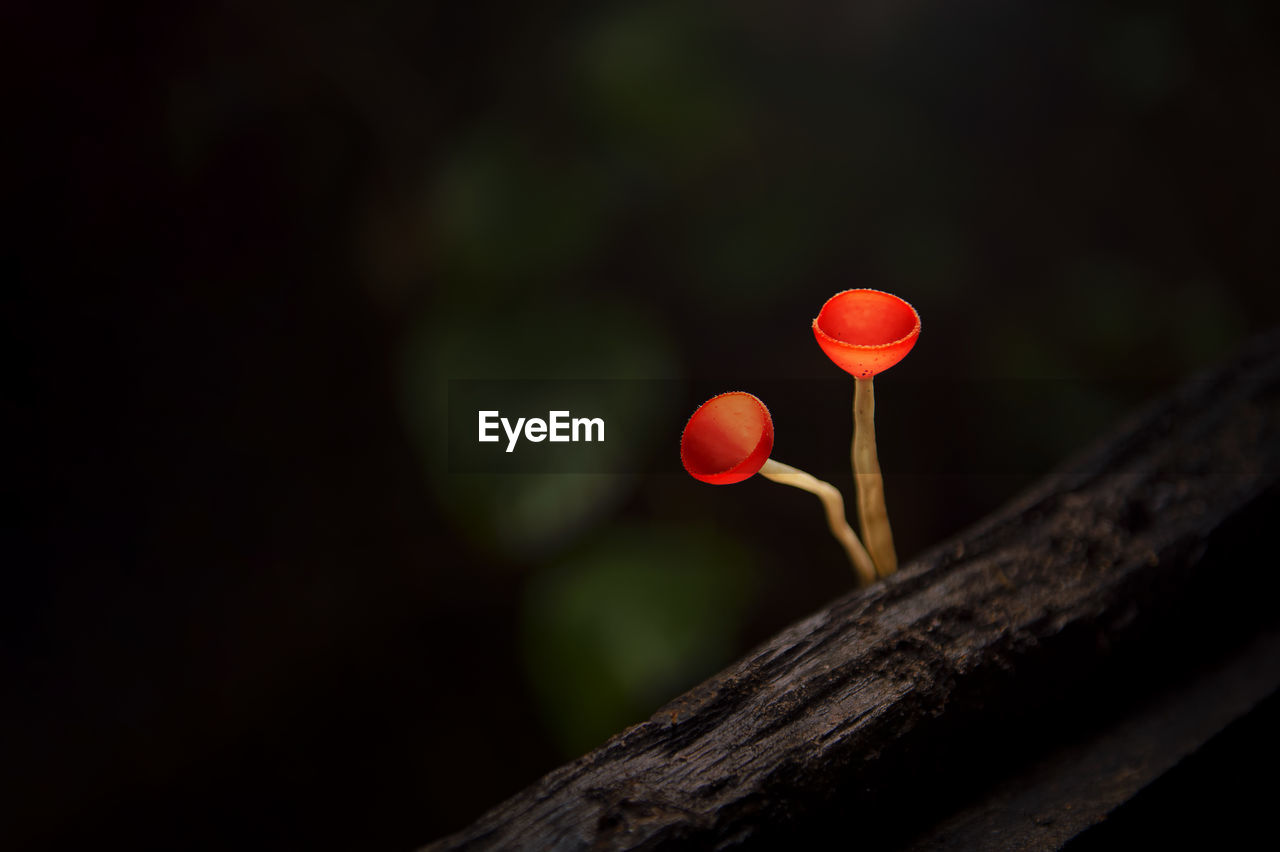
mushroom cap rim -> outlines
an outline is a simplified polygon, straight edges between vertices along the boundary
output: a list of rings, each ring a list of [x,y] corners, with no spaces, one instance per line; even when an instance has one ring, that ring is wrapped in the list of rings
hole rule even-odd
[[[859,351],[870,351],[887,348],[898,345],[911,338],[919,335],[921,328],[921,322],[918,311],[909,302],[894,294],[885,291],[869,288],[851,288],[832,295],[823,305],[818,316],[813,319],[812,326],[813,330],[824,339],[838,346]],[[869,293],[876,293],[888,296],[899,301],[910,309],[915,319],[914,327],[904,335],[894,340],[878,344],[860,344],[847,341],[829,335],[818,323],[822,312],[830,302],[843,295],[856,292]]]

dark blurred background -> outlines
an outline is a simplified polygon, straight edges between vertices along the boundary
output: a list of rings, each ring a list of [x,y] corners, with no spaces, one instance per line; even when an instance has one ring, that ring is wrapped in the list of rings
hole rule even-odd
[[[1,828],[15,850],[129,842],[136,848],[411,848],[464,825],[490,805],[637,720],[760,641],[850,588],[848,571],[812,497],[760,481],[711,489],[680,472],[678,432],[697,401],[725,389],[755,390],[774,409],[778,457],[846,487],[851,386],[820,353],[807,327],[825,298],[851,286],[891,290],[917,306],[925,329],[914,352],[877,382],[880,449],[900,556],[907,559],[987,513],[1136,407],[1280,320],[1276,239],[1280,139],[1275,14],[1268,3],[1002,2],[570,2],[529,4],[259,0],[253,3],[131,3],[52,9],[25,1],[7,7],[8,214],[3,325],[14,371],[4,393],[10,453],[4,556]],[[653,440],[619,444],[611,474],[457,473],[442,450],[450,380],[595,379],[633,390],[628,426]]]

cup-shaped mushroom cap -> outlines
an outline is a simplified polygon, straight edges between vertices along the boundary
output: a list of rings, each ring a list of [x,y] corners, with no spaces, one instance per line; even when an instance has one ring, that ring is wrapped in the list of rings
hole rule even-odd
[[[908,302],[891,294],[871,289],[853,289],[838,293],[824,304],[813,324],[815,338],[824,352],[837,366],[858,378],[869,378],[893,366],[911,350],[919,336],[921,325],[919,315]]]
[[[681,459],[686,470],[696,479],[713,484],[731,484],[745,480],[759,471],[771,452],[774,438],[773,424],[768,409],[756,396],[745,392],[729,392],[714,397],[701,405],[690,418],[681,436]]]

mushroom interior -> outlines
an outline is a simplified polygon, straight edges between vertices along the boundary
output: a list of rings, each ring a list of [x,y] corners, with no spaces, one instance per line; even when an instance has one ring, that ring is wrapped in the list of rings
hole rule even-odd
[[[818,326],[824,333],[841,342],[857,346],[881,346],[899,341],[912,333],[919,321],[918,316],[911,306],[903,300],[890,294],[872,290],[850,290],[833,297],[823,308],[817,320]]]
[[[772,446],[772,422],[767,409],[758,398],[743,392],[731,392],[713,398],[702,405],[691,417],[682,436],[681,453],[686,469],[695,476],[703,477],[732,472],[740,466],[744,467],[738,481],[755,473],[767,458]]]

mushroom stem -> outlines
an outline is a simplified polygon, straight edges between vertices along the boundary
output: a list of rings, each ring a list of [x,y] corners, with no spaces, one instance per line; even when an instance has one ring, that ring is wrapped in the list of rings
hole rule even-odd
[[[805,490],[819,497],[823,504],[831,532],[844,548],[849,558],[859,585],[864,586],[869,585],[876,580],[876,570],[871,558],[847,520],[842,495],[836,487],[809,474],[769,458],[758,472],[770,480]]]
[[[884,498],[883,481],[877,457],[874,421],[874,401],[873,378],[857,378],[853,409],[855,426],[851,455],[857,494],[859,524],[879,576],[884,577],[897,571],[897,561]]]

